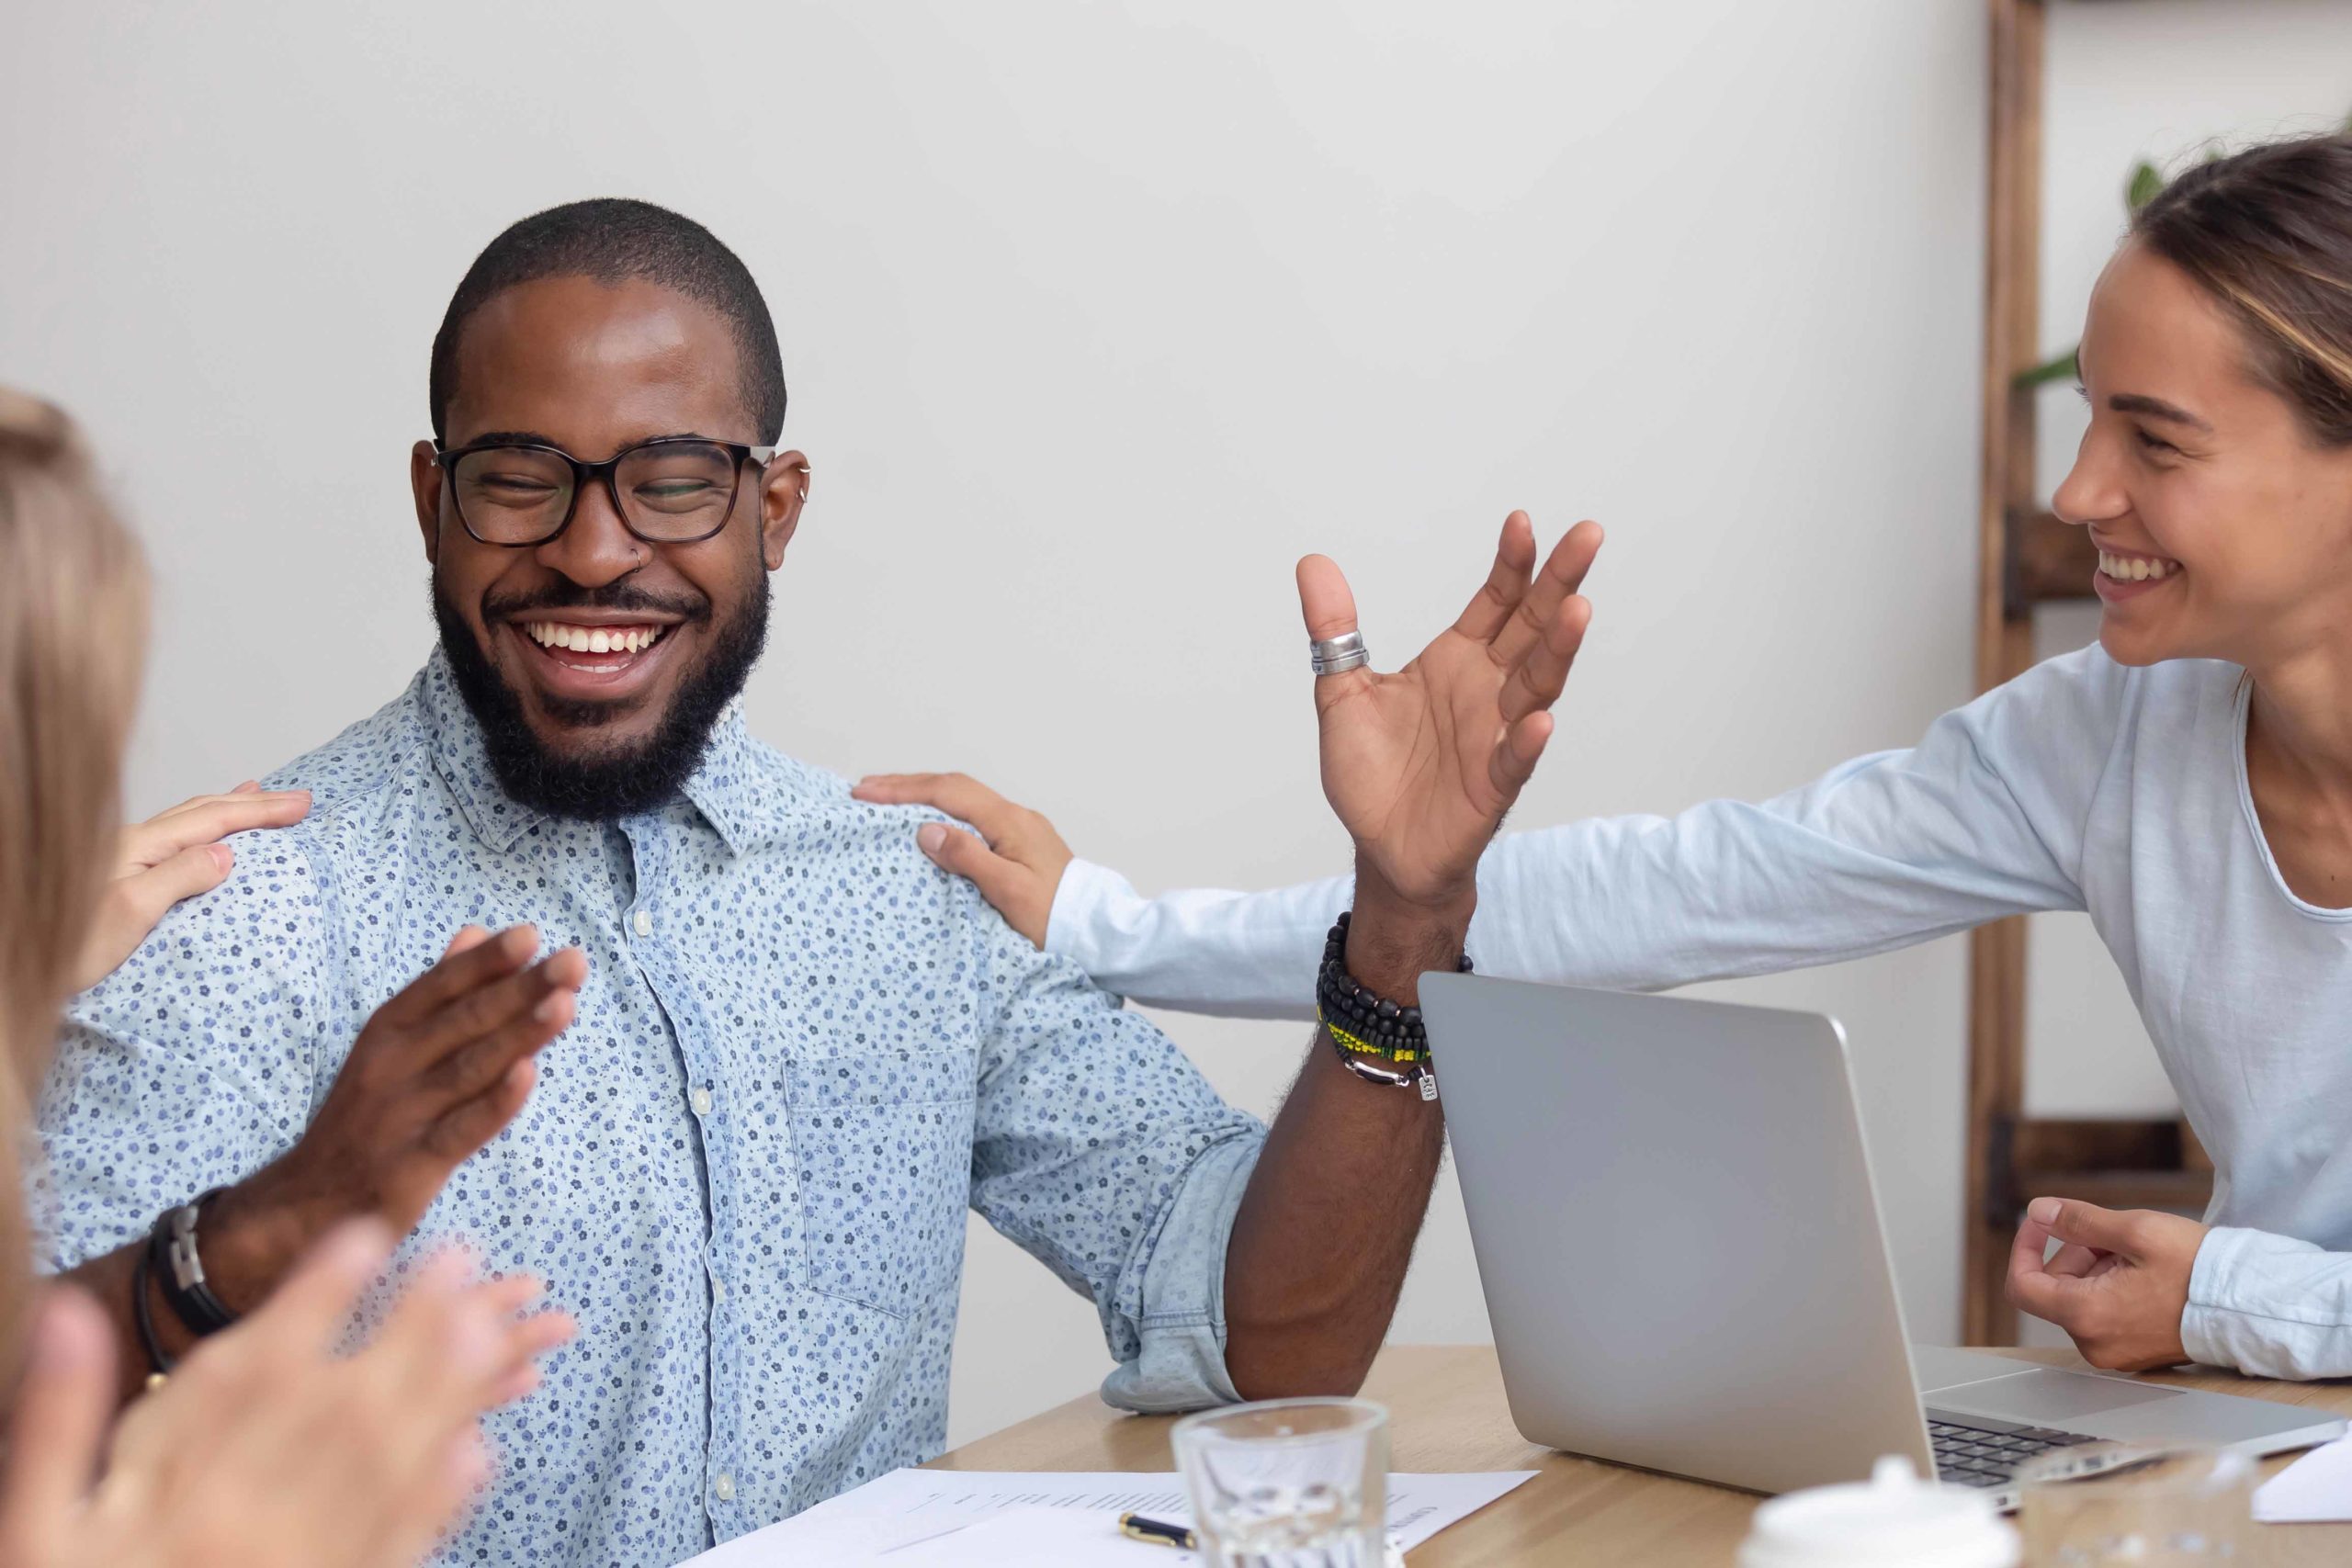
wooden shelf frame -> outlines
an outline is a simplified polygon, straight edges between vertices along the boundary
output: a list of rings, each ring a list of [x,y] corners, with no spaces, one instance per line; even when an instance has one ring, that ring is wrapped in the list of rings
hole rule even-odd
[[[2085,530],[2060,523],[2036,502],[2035,387],[2018,385],[2018,375],[2043,358],[2039,316],[2045,38],[2049,0],[1990,0],[1989,145],[1976,671],[1978,690],[1987,690],[2021,673],[2034,662],[2033,610],[2042,602],[2089,597],[2095,559]],[[2024,1114],[2026,922],[2016,918],[1978,929],[1969,939],[1967,1125],[1963,1214],[1962,1340],[1979,1346],[2014,1343],[2018,1324],[2005,1290],[2007,1257],[2024,1201],[2052,1189],[2110,1206],[2200,1210],[2211,1191],[2211,1167],[2183,1122],[2029,1120]]]

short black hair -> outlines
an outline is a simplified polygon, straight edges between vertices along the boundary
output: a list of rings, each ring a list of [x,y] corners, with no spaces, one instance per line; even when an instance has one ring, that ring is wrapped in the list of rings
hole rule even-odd
[[[786,413],[786,391],[773,319],[749,270],[737,255],[700,223],[651,203],[628,198],[594,198],[551,208],[513,223],[484,248],[459,282],[432,345],[429,381],[431,424],[436,441],[447,440],[447,410],[456,389],[457,355],[465,323],[491,299],[511,287],[552,276],[584,276],[607,284],[639,278],[685,294],[717,310],[729,321],[736,343],[744,403],[766,445],[779,441]]]

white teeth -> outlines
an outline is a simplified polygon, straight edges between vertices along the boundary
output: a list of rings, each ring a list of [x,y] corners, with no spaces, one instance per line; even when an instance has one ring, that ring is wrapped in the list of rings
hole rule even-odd
[[[2098,570],[2101,574],[2120,581],[2137,581],[2165,579],[2179,569],[2176,564],[2160,558],[2127,558],[2102,551],[2098,558]]]
[[[552,622],[532,622],[522,625],[525,634],[540,646],[582,652],[634,654],[660,640],[665,627],[588,627]]]

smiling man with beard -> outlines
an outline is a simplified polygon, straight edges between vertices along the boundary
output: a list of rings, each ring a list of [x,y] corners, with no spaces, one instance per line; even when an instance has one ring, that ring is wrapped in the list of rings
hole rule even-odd
[[[1272,1129],[1227,1106],[1153,1026],[1012,931],[967,883],[933,863],[944,818],[853,799],[842,782],[754,740],[735,700],[763,644],[768,595],[809,492],[808,460],[776,449],[786,401],[775,330],[750,273],[700,225],[640,202],[589,201],[527,218],[491,243],[459,286],[433,349],[433,436],[410,462],[441,644],[404,694],[274,778],[315,793],[308,820],[242,845],[231,881],[169,917],[122,970],[75,1002],[41,1113],[52,1259],[112,1306],[134,1375],[262,1299],[311,1237],[352,1212],[383,1213],[419,1248],[463,1234],[502,1269],[537,1272],[580,1324],[537,1393],[491,1420],[501,1475],[449,1558],[510,1563],[668,1563],[940,1450],[967,1206],[1094,1301],[1114,1363],[1104,1396],[1145,1411],[1355,1387],[1385,1333],[1442,1140],[1436,1104],[1352,1071],[1320,1036]],[[1532,586],[1532,537],[1515,517],[1491,581],[1457,628],[1399,677],[1339,672],[1320,680],[1328,792],[1360,841],[1353,928],[1338,951],[1365,987],[1408,1002],[1418,973],[1458,958],[1476,855],[1535,761],[1582,622],[1569,547]],[[1318,637],[1352,626],[1343,583],[1301,572]],[[1462,734],[1432,767],[1429,734]]]

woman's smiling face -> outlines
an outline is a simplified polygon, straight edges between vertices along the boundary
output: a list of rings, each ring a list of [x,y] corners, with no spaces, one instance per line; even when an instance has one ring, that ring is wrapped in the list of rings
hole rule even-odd
[[[2088,527],[2103,556],[2096,584],[2104,605],[2099,639],[2111,658],[2136,666],[2173,658],[2217,658],[2263,669],[2329,635],[2341,639],[2352,619],[2352,447],[2329,448],[2315,441],[2290,402],[2261,379],[2245,333],[2227,309],[2176,265],[2134,241],[2116,254],[2093,292],[2079,361],[2092,418],[2071,471],[2052,500],[2059,517]]]

